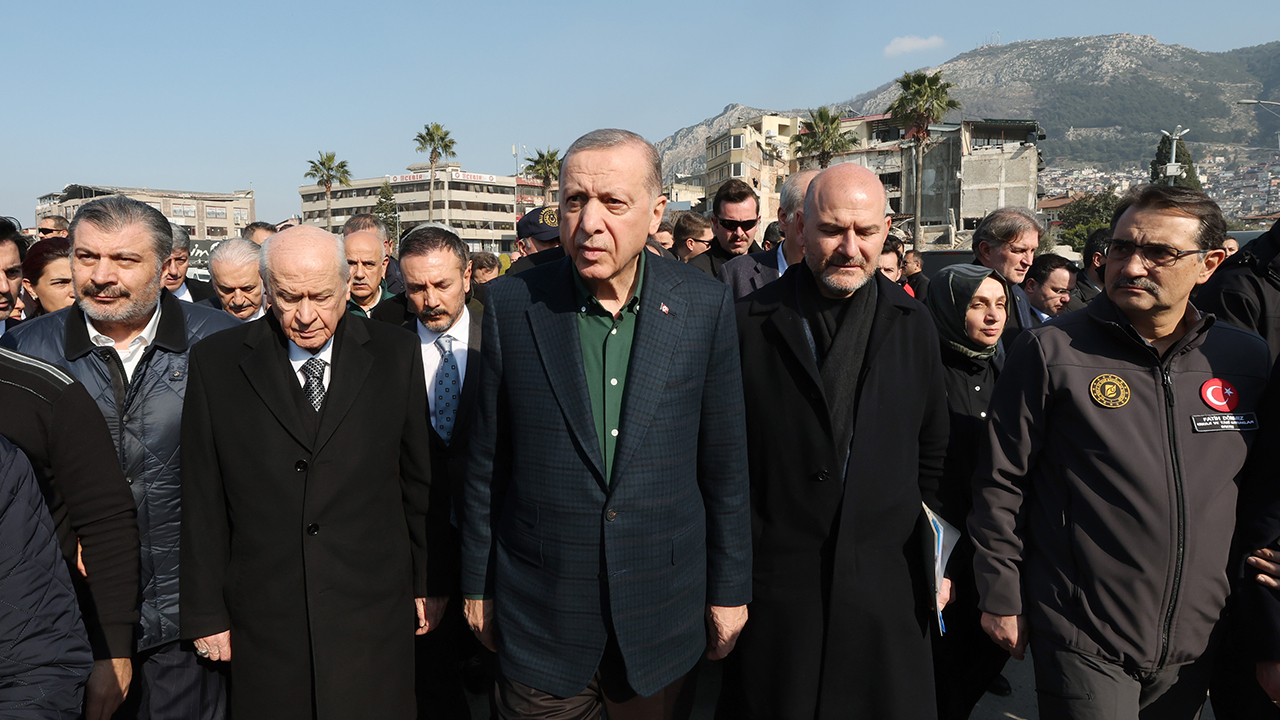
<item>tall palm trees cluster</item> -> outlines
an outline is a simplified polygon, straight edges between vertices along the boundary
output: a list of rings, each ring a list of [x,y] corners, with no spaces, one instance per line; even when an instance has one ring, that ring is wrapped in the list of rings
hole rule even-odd
[[[430,181],[428,187],[428,222],[433,218],[436,165],[442,160],[456,157],[456,142],[442,123],[427,123],[413,138],[416,152],[428,154],[430,165]],[[317,160],[309,160],[309,169],[303,176],[324,188],[326,205],[326,227],[332,232],[331,188],[336,184],[346,187],[351,187],[351,174],[346,160],[338,161],[335,152],[321,152]],[[549,147],[545,150],[535,149],[535,155],[525,158],[524,174],[542,181],[544,205],[550,203],[551,187],[554,180],[558,178],[562,160],[558,150]]]

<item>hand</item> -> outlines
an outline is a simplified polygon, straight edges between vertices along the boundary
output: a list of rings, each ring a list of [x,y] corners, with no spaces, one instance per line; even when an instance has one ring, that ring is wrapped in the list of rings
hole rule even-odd
[[[719,660],[724,658],[732,651],[743,628],[748,618],[748,610],[746,605],[733,607],[725,607],[708,605],[706,615],[708,629],[707,658],[713,660]]]
[[[76,562],[77,568],[83,577],[87,578],[88,574],[85,565],[84,565],[82,556],[83,550],[82,546],[79,540],[77,540],[77,555]]]
[[[113,658],[95,661],[87,682],[84,709],[84,720],[109,720],[128,694],[132,677],[132,662],[130,658]]]
[[[415,605],[417,614],[418,626],[415,630],[415,635],[422,635],[436,629],[440,624],[449,600],[448,596],[442,597],[421,597],[415,598]]]
[[[940,587],[937,598],[937,602],[939,613],[943,610],[949,602],[953,601],[953,586],[952,581],[948,578],[943,578]]]
[[[480,600],[464,599],[464,614],[470,627],[483,645],[492,652],[496,652],[496,646],[494,636],[495,619],[494,614],[494,600],[490,599]]]
[[[1020,661],[1024,659],[1025,651],[1029,638],[1026,621],[1024,615],[1012,616],[999,616],[983,612],[981,619],[981,625],[983,629],[997,645],[1008,651],[1013,658]]]
[[[203,651],[208,653],[207,657],[209,660],[226,662],[231,660],[231,652],[230,629],[216,634],[194,640],[194,644],[197,651]]]
[[[1280,552],[1265,548],[1256,551],[1246,559],[1249,564],[1261,572],[1254,579],[1260,584],[1273,589],[1280,588]]]
[[[1256,678],[1270,699],[1274,702],[1280,703],[1280,662],[1263,661],[1256,664]]]

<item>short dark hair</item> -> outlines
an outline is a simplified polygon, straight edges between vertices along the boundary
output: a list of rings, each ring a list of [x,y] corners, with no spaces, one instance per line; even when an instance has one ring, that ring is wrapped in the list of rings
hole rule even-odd
[[[27,248],[27,242],[21,231],[21,225],[15,218],[5,217],[0,217],[0,243],[11,242],[16,246],[19,254],[20,260],[25,260]]]
[[[1175,186],[1148,184],[1135,187],[1122,196],[1113,213],[1109,230],[1113,235],[1121,217],[1131,208],[1140,209],[1169,210],[1196,218],[1200,222],[1195,241],[1201,252],[1222,248],[1226,237],[1226,221],[1218,204],[1202,191]]]
[[[689,238],[701,235],[712,226],[710,219],[698,213],[692,212],[686,212],[679,217],[674,226],[673,239],[676,244],[684,243]]]
[[[70,257],[70,239],[63,237],[53,237],[39,240],[29,248],[23,260],[23,275],[34,283],[39,281],[48,265],[57,259]]]
[[[474,252],[470,254],[470,259],[473,270],[484,270],[501,269],[501,264],[500,260],[496,254],[489,252]]]
[[[1028,280],[1034,280],[1037,284],[1042,285],[1046,282],[1052,273],[1059,269],[1066,269],[1070,271],[1072,264],[1068,259],[1055,254],[1045,253],[1035,257],[1024,279],[1024,283]]]
[[[657,231],[659,233],[665,232],[670,233],[674,235],[674,226],[672,222],[665,220],[663,220],[660,224]]]
[[[972,244],[973,253],[977,258],[980,244],[984,242],[992,249],[998,248],[1009,242],[1026,230],[1034,230],[1041,239],[1045,233],[1045,227],[1030,209],[1010,206],[995,210],[982,219],[974,233]]]
[[[897,256],[899,266],[903,263],[904,257],[902,241],[892,236],[887,236],[883,244],[881,254],[893,253]]]
[[[1086,267],[1090,266],[1093,256],[1097,254],[1103,254],[1105,257],[1106,247],[1111,237],[1111,228],[1101,228],[1091,233],[1086,240],[1082,252],[1082,261]]]
[[[755,202],[757,207],[757,214],[759,214],[759,197],[749,185],[741,180],[735,179],[730,179],[717,190],[713,200],[713,214],[718,217],[724,203],[740,203],[751,197]]]
[[[912,250],[907,250],[904,254],[904,261],[914,258],[922,261],[922,252],[913,248]]]
[[[242,232],[242,237],[249,238],[255,231],[262,230],[272,234],[277,233],[276,225],[261,221],[256,221],[245,226]]]
[[[343,225],[342,232],[344,236],[361,231],[372,232],[378,236],[381,241],[385,243],[388,237],[388,227],[383,220],[370,213],[359,213],[349,218]]]
[[[141,224],[149,234],[156,257],[157,271],[161,268],[172,252],[174,241],[173,227],[159,210],[145,203],[120,195],[95,198],[79,207],[70,225],[69,236],[74,248],[76,233],[80,225],[86,222],[105,232],[116,232],[135,224]]]
[[[61,231],[65,231],[69,229],[69,221],[64,217],[60,215],[52,215],[41,216],[40,221],[51,220],[54,228]]]
[[[770,223],[766,228],[763,237],[763,242],[768,243],[772,246],[776,246],[782,242],[782,236],[780,224],[776,221]]]
[[[453,232],[436,224],[418,226],[401,241],[400,256],[401,260],[409,257],[424,256],[442,249],[446,249],[450,251],[457,257],[464,272],[471,260],[471,256],[467,245]]]

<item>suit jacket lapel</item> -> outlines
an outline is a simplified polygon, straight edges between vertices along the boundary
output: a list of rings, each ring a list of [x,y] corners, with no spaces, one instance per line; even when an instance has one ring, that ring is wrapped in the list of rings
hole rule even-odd
[[[256,321],[253,328],[246,337],[245,344],[251,348],[248,354],[241,360],[240,366],[251,386],[278,421],[295,440],[305,447],[312,448],[314,439],[313,434],[301,415],[301,403],[305,402],[301,392],[301,387],[290,366],[284,337],[275,322],[273,316],[268,315],[267,319]]]
[[[373,363],[373,356],[362,346],[369,341],[368,331],[360,321],[344,315],[336,330],[334,340],[333,363],[330,374],[330,380],[321,414],[314,452],[319,453],[336,430],[358,396]]]
[[[805,370],[819,393],[825,398],[824,386],[817,363],[814,348],[805,330],[804,320],[793,305],[785,301],[796,297],[796,276],[784,277],[775,282],[786,284],[779,288],[784,301],[770,308],[757,302],[753,303],[752,314],[764,313],[769,315],[766,322],[773,325],[793,354]]]
[[[596,431],[581,355],[581,344],[578,328],[577,308],[574,304],[574,287],[569,260],[559,260],[560,270],[548,275],[532,299],[527,313],[540,359],[569,429],[595,469],[597,481],[606,488],[601,443]]]
[[[643,281],[636,327],[630,355],[617,444],[613,464],[613,477],[618,478],[644,438],[657,406],[663,398],[673,356],[682,332],[688,303],[674,292],[681,280],[665,268],[663,263],[650,261],[645,264],[646,276]],[[617,484],[611,479],[611,488]]]
[[[864,377],[873,364],[876,354],[887,338],[897,320],[902,314],[902,309],[891,298],[890,291],[895,288],[893,283],[879,273],[875,274],[878,292],[874,318],[868,343],[866,355],[862,367],[861,375]]]

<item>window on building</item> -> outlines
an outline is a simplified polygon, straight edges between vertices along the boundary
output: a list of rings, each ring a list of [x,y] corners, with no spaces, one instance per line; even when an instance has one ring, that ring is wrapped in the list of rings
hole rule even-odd
[[[206,219],[226,219],[227,216],[225,207],[219,206],[206,206]]]
[[[741,163],[730,163],[731,172],[731,176],[736,178],[744,177],[743,164]]]
[[[247,224],[249,221],[249,212],[247,208],[233,208],[234,222],[237,224]]]
[[[171,207],[171,217],[195,217],[196,208],[194,204],[174,203]]]
[[[226,227],[218,226],[210,226],[206,228],[208,238],[219,237],[224,238],[228,236],[228,231]]]
[[[731,136],[731,149],[742,149],[744,145],[744,136],[739,134]]]

